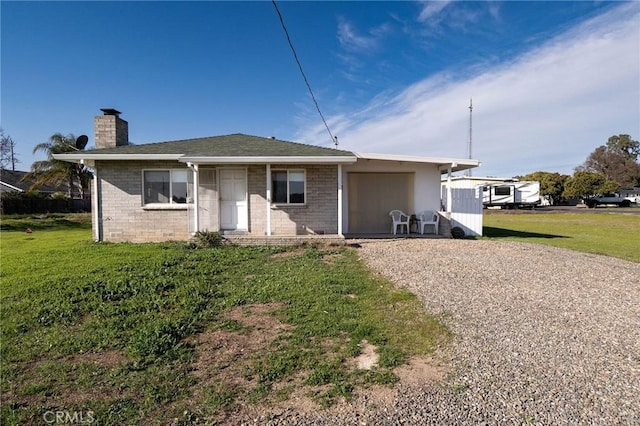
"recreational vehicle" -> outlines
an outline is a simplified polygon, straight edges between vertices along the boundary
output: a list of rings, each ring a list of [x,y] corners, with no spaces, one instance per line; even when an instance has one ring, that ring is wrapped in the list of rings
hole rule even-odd
[[[483,195],[483,204],[485,208],[490,207],[497,207],[510,209],[515,208],[533,208],[541,203],[540,198],[540,185],[538,181],[515,181],[511,182],[505,182],[488,184],[482,185]]]

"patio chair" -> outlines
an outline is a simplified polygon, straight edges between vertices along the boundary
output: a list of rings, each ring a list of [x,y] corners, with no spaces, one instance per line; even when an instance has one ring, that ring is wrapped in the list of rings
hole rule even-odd
[[[437,212],[431,211],[423,211],[417,214],[418,224],[418,228],[421,234],[424,234],[425,227],[428,225],[433,225],[434,227],[435,235],[438,235],[439,221],[440,216]]]
[[[396,235],[397,227],[401,226],[402,228],[403,224],[406,228],[407,234],[411,231],[409,230],[410,222],[410,216],[406,214],[400,210],[392,210],[389,214],[391,217],[393,222],[392,227],[392,231],[394,235]]]

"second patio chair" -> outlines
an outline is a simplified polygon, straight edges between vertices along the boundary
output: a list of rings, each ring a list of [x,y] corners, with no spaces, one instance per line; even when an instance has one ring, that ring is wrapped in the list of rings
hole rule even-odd
[[[417,217],[418,221],[418,228],[421,234],[424,234],[425,226],[430,225],[434,225],[434,231],[435,235],[438,235],[439,221],[439,217],[440,217],[438,213],[433,211],[425,211],[418,213]]]

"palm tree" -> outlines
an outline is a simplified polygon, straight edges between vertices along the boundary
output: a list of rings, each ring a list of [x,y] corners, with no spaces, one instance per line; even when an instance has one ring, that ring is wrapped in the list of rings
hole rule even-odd
[[[65,136],[60,133],[55,133],[49,139],[49,141],[37,144],[33,149],[33,153],[46,152],[48,160],[38,161],[34,162],[31,167],[31,172],[24,176],[24,180],[34,179],[34,182],[30,189],[36,189],[44,185],[51,185],[56,186],[65,184],[68,188],[67,194],[68,198],[73,198],[73,191],[76,187],[79,193],[79,197],[83,198],[88,189],[92,174],[88,168],[81,164],[71,163],[54,159],[53,155],[79,151],[85,148],[87,140],[86,136],[81,136],[77,139],[72,133]]]

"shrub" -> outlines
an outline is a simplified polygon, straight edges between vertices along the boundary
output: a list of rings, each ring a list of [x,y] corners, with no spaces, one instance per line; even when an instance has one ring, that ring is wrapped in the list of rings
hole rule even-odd
[[[217,232],[203,231],[199,231],[195,233],[194,238],[195,244],[200,247],[208,248],[217,247],[224,245],[227,241]]]

